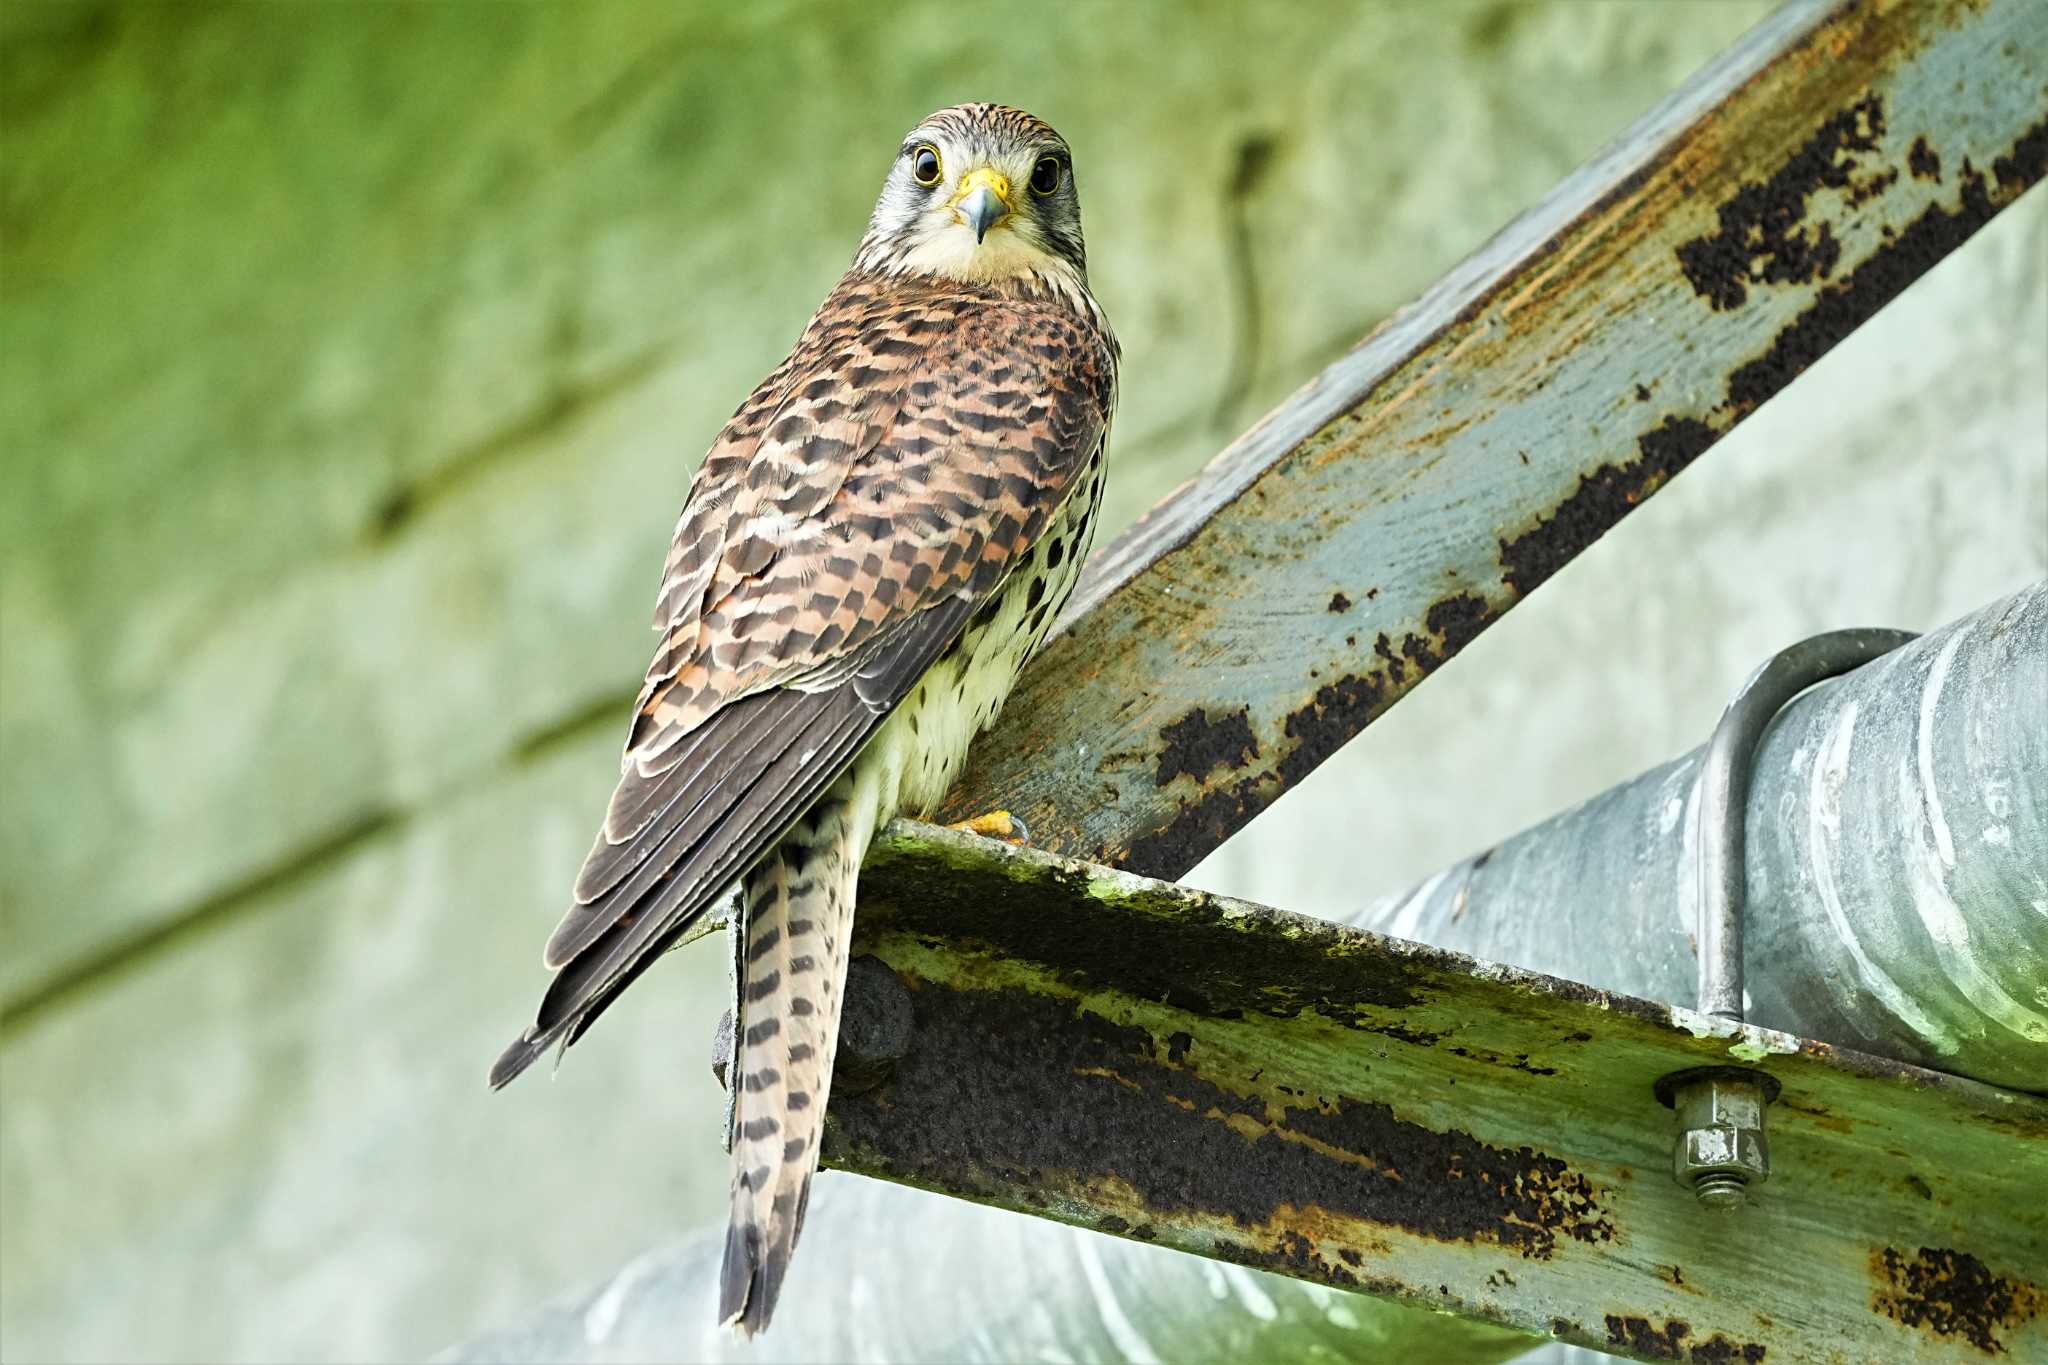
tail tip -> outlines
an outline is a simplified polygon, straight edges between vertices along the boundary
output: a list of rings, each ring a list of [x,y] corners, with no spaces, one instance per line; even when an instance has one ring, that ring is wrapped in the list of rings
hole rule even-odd
[[[488,1085],[493,1091],[501,1089],[528,1068],[546,1047],[545,1039],[537,1035],[536,1030],[528,1029],[504,1051],[491,1067],[488,1077]]]
[[[721,1272],[719,1317],[720,1325],[742,1340],[750,1340],[765,1330],[772,1315],[781,1275],[770,1273],[775,1255],[763,1246],[762,1229],[754,1223],[736,1218],[729,1226],[725,1255]],[[781,1257],[786,1265],[786,1250]]]

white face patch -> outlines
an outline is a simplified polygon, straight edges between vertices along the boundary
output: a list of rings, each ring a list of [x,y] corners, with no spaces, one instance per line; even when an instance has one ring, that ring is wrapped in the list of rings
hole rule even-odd
[[[1063,172],[1059,189],[1049,196],[1037,196],[1028,186],[1039,159],[1063,149],[1029,140],[991,146],[988,137],[962,139],[944,127],[924,127],[910,135],[908,150],[927,143],[939,153],[941,178],[935,186],[922,186],[914,178],[914,154],[897,156],[855,263],[857,268],[897,274],[922,274],[987,284],[1034,280],[1060,294],[1085,294],[1085,269],[1080,263],[1080,231],[1070,172]],[[1008,181],[1010,211],[979,240],[956,206],[964,179],[986,168]]]
[[[963,223],[938,224],[918,237],[914,245],[896,257],[903,270],[982,282],[992,282],[1035,274],[1045,275],[1057,270],[1071,273],[1071,267],[1010,227],[1013,218],[993,227],[982,241],[977,242],[972,228]]]

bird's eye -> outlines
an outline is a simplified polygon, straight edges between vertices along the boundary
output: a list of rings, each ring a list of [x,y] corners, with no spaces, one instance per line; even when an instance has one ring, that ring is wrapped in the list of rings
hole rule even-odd
[[[1030,189],[1036,195],[1043,197],[1051,195],[1059,188],[1063,167],[1057,157],[1049,155],[1043,157],[1035,164],[1029,182]]]
[[[917,184],[928,187],[938,185],[942,175],[942,167],[938,151],[928,143],[917,147],[912,154],[912,172]]]

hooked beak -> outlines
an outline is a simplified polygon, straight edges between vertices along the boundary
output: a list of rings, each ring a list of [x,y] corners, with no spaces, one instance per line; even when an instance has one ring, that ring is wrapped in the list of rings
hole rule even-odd
[[[973,229],[978,243],[984,240],[989,229],[1008,217],[1012,210],[1009,185],[1005,177],[987,168],[980,168],[964,177],[953,206],[961,221]]]

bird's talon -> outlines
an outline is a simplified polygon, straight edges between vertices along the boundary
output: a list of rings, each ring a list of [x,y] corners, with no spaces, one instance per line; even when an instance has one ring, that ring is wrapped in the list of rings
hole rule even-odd
[[[948,828],[999,840],[1015,846],[1024,846],[1030,843],[1030,833],[1024,821],[1007,810],[996,810],[962,821],[949,824]]]

